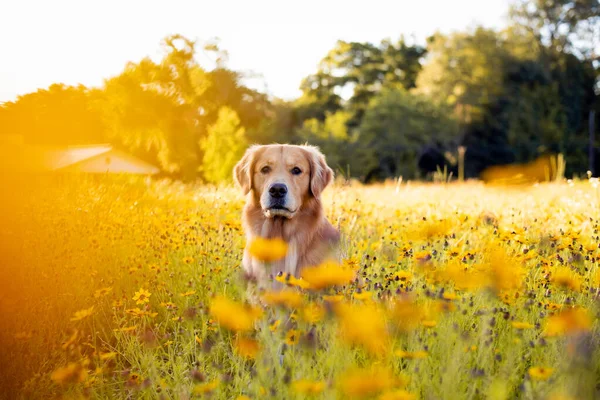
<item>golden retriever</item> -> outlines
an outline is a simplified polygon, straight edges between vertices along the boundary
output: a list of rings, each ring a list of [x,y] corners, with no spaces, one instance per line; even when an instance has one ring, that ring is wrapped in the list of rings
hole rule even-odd
[[[272,238],[281,238],[289,244],[287,254],[284,259],[271,265],[271,273],[274,277],[280,272],[297,276],[303,267],[317,265],[325,259],[339,240],[339,233],[325,217],[320,198],[321,193],[333,178],[333,171],[326,163],[325,157],[316,147],[305,145],[301,146],[281,144],[255,145],[250,147],[234,169],[234,177],[247,197],[243,213],[243,225],[247,240],[243,258],[243,266],[247,274],[260,282],[265,282],[266,270],[260,261],[252,257],[249,251],[250,244],[255,237]]]

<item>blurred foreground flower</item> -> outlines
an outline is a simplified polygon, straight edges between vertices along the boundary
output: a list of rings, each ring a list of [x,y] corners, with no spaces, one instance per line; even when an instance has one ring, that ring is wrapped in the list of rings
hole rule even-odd
[[[556,314],[550,316],[547,320],[544,332],[546,336],[553,336],[572,335],[587,332],[592,328],[592,320],[587,310],[580,307],[574,307],[562,311]]]
[[[567,267],[557,267],[551,274],[551,280],[554,285],[565,288],[575,291],[580,291],[581,287],[582,279],[578,274]]]
[[[254,239],[250,245],[249,251],[252,256],[257,259],[264,262],[273,262],[281,259],[285,257],[287,253],[288,245],[285,241],[279,238],[269,239],[259,237]]]
[[[353,345],[360,345],[373,354],[381,354],[385,352],[388,342],[388,334],[385,316],[381,309],[376,306],[371,304],[359,305],[353,305],[346,303],[340,303],[335,306],[335,311],[340,320],[339,329],[339,334],[343,340]]]
[[[348,267],[343,266],[333,261],[327,261],[315,267],[309,267],[302,270],[301,274],[302,278],[309,283],[311,288],[317,289],[323,289],[328,287],[348,284],[355,278],[355,271]]]
[[[193,389],[193,394],[198,395],[200,395],[207,394],[212,392],[219,386],[220,382],[218,379],[213,380],[215,381],[195,385]]]
[[[51,380],[60,385],[64,385],[76,383],[80,383],[84,381],[88,375],[86,370],[81,364],[77,363],[69,363],[67,366],[56,369],[51,375]]]
[[[260,350],[260,346],[259,342],[255,340],[250,338],[243,337],[237,336],[235,344],[235,351],[241,356],[245,358],[251,359],[255,359],[257,355]]]
[[[532,379],[539,380],[547,380],[552,374],[554,370],[553,368],[539,367],[533,367],[528,370],[529,375]]]
[[[346,396],[354,398],[360,398],[372,396],[392,388],[398,383],[389,369],[381,368],[373,368],[371,369],[353,369],[346,372],[343,376],[339,378],[338,383],[339,390]]]
[[[240,304],[221,296],[218,296],[211,302],[209,313],[222,326],[233,331],[247,331],[252,330],[255,322],[261,317],[262,313],[260,309]]]
[[[303,298],[302,294],[296,291],[290,290],[284,290],[280,291],[269,291],[263,294],[262,299],[266,304],[273,306],[284,306],[290,308],[299,308],[303,302]]]
[[[316,395],[322,392],[325,388],[325,382],[321,381],[313,381],[303,379],[292,382],[291,386],[294,392],[305,395]]]
[[[381,400],[416,400],[417,398],[416,396],[404,390],[394,390],[382,394],[378,399]]]

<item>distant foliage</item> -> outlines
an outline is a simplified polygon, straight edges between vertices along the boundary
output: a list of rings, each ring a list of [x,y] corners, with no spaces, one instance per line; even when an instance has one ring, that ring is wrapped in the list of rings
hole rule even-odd
[[[0,106],[0,134],[22,136],[27,143],[57,145],[109,142],[160,167],[164,175],[177,179],[215,182],[230,179],[224,169],[234,164],[228,158],[240,154],[237,148],[254,143],[310,143],[319,146],[338,173],[367,181],[401,177],[431,179],[436,171],[448,170],[448,176],[458,176],[457,149],[464,146],[464,177],[477,177],[489,166],[513,163],[525,163],[549,154],[564,154],[567,176],[582,175],[588,170],[589,139],[588,124],[592,110],[596,116],[596,127],[600,126],[600,64],[596,52],[600,30],[600,4],[595,0],[516,0],[511,3],[509,27],[501,31],[479,27],[460,32],[431,35],[424,47],[401,38],[377,43],[338,41],[320,62],[314,72],[301,81],[301,96],[293,101],[278,100],[244,86],[244,74],[227,68],[228,55],[215,40],[201,44],[176,34],[163,39],[163,57],[158,63],[148,58],[126,65],[121,74],[106,80],[100,89],[54,85]],[[219,139],[215,131],[227,130],[221,112],[234,113],[240,126]],[[195,59],[199,50],[216,61],[213,70],[203,68]],[[594,152],[599,153],[596,139]]]
[[[237,162],[243,155],[248,144],[245,135],[245,130],[240,124],[240,120],[235,111],[228,107],[222,107],[219,112],[217,121],[212,125],[208,127],[208,135],[201,142],[200,146],[204,154],[202,162],[202,172],[206,181],[216,183],[231,179],[233,168]]]

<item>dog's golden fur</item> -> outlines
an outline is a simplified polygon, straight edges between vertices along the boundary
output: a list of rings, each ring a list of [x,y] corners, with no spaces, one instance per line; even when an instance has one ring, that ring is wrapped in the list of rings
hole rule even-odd
[[[320,198],[321,192],[333,180],[333,171],[327,166],[324,155],[315,147],[310,146],[278,145],[256,145],[249,148],[234,170],[234,177],[247,196],[243,214],[243,226],[246,234],[247,244],[243,259],[243,266],[247,274],[260,281],[265,281],[266,273],[264,265],[249,254],[249,245],[255,237],[274,238],[281,238],[288,243],[288,252],[285,258],[271,266],[271,273],[275,275],[280,272],[298,275],[303,267],[317,265],[325,259],[339,239],[339,233],[325,217]],[[274,201],[270,191],[274,184],[286,185],[285,203],[276,208],[270,206]]]

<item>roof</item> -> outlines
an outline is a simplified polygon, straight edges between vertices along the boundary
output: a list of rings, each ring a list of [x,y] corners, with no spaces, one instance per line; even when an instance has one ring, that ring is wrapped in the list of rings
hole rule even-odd
[[[109,144],[105,144],[59,147],[41,146],[30,146],[15,144],[3,146],[4,160],[4,166],[32,172],[39,171],[61,171],[100,172],[151,174],[160,172],[159,168],[125,152],[114,148]]]

